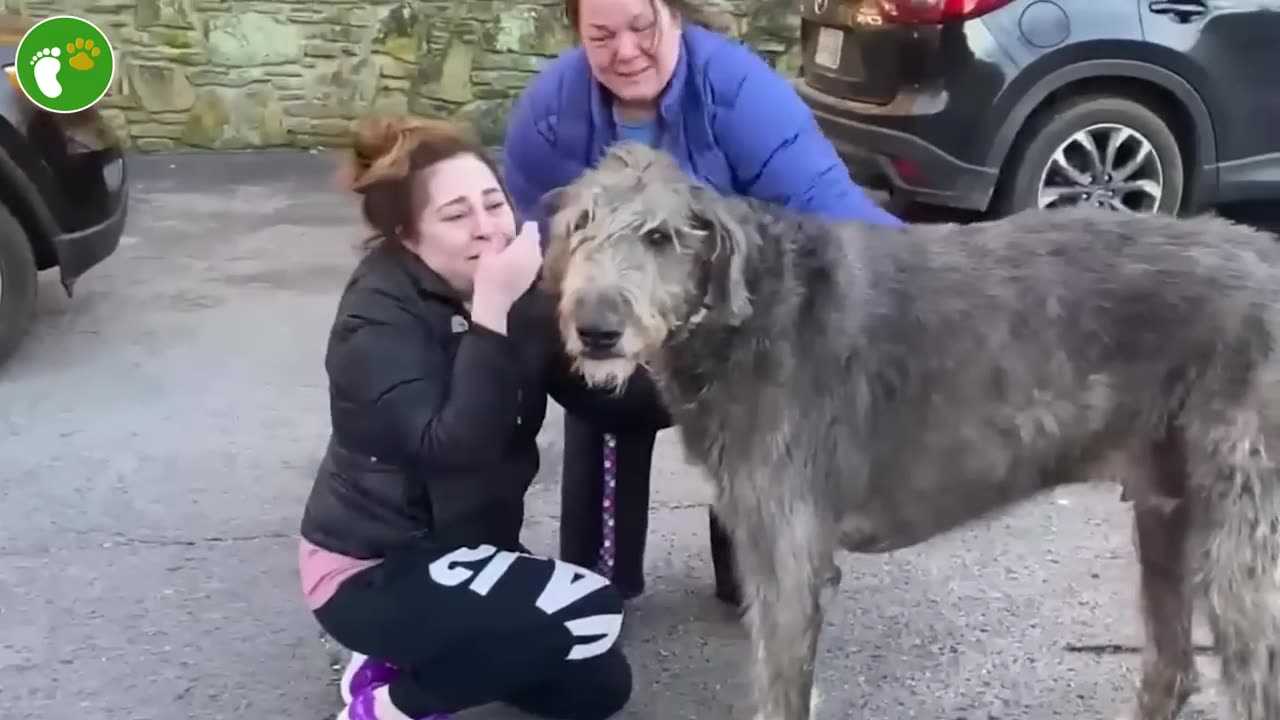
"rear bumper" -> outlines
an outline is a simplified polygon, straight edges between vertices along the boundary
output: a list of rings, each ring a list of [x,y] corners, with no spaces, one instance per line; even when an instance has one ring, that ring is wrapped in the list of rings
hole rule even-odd
[[[998,179],[998,169],[972,165],[957,159],[917,136],[877,125],[858,115],[856,103],[832,97],[817,91],[797,80],[794,87],[814,114],[820,127],[849,167],[851,174],[859,184],[931,204],[978,211],[987,210]]]
[[[70,295],[74,284],[81,276],[113,254],[119,246],[125,227],[128,211],[128,183],[126,163],[122,153],[114,151],[104,160],[103,171],[109,195],[107,216],[96,225],[71,233],[66,233],[54,238],[53,244],[57,254],[62,284]]]

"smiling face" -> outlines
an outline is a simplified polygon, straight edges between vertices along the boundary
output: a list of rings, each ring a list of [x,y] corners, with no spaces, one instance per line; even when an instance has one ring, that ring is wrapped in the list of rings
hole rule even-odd
[[[621,104],[642,107],[654,105],[672,76],[679,54],[681,30],[679,18],[663,0],[580,0],[578,7],[578,32],[594,77],[610,91]]]
[[[417,232],[405,242],[425,263],[462,294],[469,296],[480,255],[487,249],[504,247],[516,235],[514,213],[498,180],[487,164],[473,154],[465,153],[442,160],[422,170],[415,179],[414,193],[418,212]]]

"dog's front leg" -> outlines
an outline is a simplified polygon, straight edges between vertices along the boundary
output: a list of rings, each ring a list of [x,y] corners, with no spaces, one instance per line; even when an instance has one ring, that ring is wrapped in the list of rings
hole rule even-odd
[[[751,482],[739,485],[733,495],[722,499],[720,511],[734,538],[735,553],[747,603],[746,619],[753,645],[756,720],[809,720],[812,710],[815,662],[824,599],[838,582],[839,572],[834,563],[834,548],[828,526],[822,522],[816,506],[803,483],[792,483],[777,474],[760,474]]]

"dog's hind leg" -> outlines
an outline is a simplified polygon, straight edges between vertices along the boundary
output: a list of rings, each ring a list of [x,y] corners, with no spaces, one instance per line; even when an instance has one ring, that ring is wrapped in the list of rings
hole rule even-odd
[[[1280,474],[1267,456],[1255,413],[1241,409],[1222,421],[1191,427],[1187,436],[1192,477],[1193,521],[1200,564],[1200,585],[1207,601],[1208,617],[1221,660],[1222,692],[1231,720],[1280,720]]]
[[[802,480],[757,469],[748,477],[736,478],[717,505],[717,511],[732,535],[735,555],[746,602],[746,620],[753,646],[756,720],[809,720],[813,708],[815,660],[825,601],[838,579],[830,530],[820,519],[818,509]]]
[[[1186,500],[1187,478],[1185,451],[1180,434],[1172,430],[1164,440],[1152,446],[1149,458],[1136,458],[1127,481],[1133,485],[1135,543],[1141,572],[1141,606],[1146,638],[1134,720],[1174,720],[1197,687],[1191,629],[1193,605],[1190,586],[1188,546],[1189,512]]]

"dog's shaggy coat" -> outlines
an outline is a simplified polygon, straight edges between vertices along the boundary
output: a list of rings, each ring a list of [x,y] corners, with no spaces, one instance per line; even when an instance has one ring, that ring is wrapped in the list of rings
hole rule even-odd
[[[825,221],[747,199],[724,197],[686,178],[669,156],[626,142],[614,147],[595,169],[557,193],[544,277],[558,304],[566,346],[589,382],[616,385],[641,364],[652,370],[691,456],[706,468],[715,485],[717,510],[733,533],[754,648],[757,719],[808,720],[821,607],[839,580],[835,551],[882,552],[910,546],[1051,488],[1105,476],[1118,479],[1134,507],[1147,642],[1133,715],[1142,720],[1173,719],[1196,685],[1190,634],[1193,597],[1204,599],[1219,653],[1231,720],[1280,720],[1280,487],[1264,443],[1273,419],[1280,251],[1269,235],[1215,218],[1176,219],[1079,210],[1035,211],[984,224],[897,228]]]

